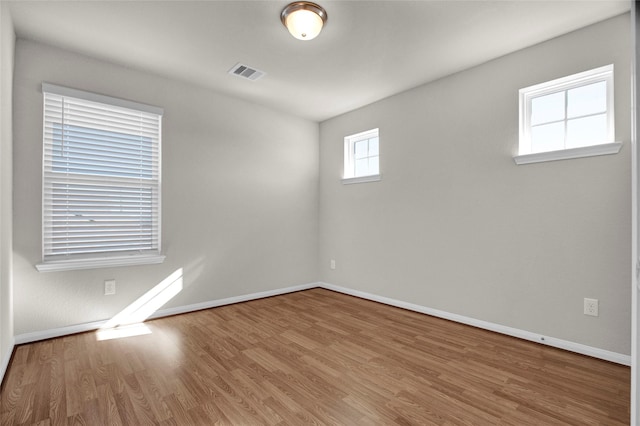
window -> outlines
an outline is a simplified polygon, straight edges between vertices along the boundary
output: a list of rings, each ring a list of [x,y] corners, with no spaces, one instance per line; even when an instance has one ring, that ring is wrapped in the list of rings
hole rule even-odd
[[[43,146],[43,221],[42,238],[43,260],[37,267],[40,271],[79,269],[163,262],[164,256],[160,256],[160,153],[162,109],[49,84],[43,83],[44,107]]]
[[[343,183],[356,183],[374,181],[380,180],[379,161],[379,130],[376,128],[368,131],[345,137],[344,142],[344,168]]]
[[[520,90],[520,127],[519,154],[515,161],[519,164],[530,162],[571,158],[619,152],[620,145],[614,143],[613,64],[526,88]]]

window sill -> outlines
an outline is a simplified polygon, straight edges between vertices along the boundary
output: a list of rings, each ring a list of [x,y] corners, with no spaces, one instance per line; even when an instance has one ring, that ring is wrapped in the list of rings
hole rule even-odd
[[[40,272],[48,272],[61,271],[117,267],[150,264],[158,264],[163,262],[166,256],[162,255],[134,255],[130,256],[124,256],[86,259],[60,260],[43,262],[36,265],[36,269]]]
[[[359,177],[345,178],[342,179],[342,184],[346,185],[351,184],[364,183],[369,182],[380,181],[381,179],[381,174],[377,174],[375,175],[363,176]]]
[[[622,142],[612,142],[614,143],[609,143],[584,147],[562,150],[537,153],[520,155],[512,157],[517,165],[544,162],[579,158],[586,157],[615,154],[619,152],[622,146]]]

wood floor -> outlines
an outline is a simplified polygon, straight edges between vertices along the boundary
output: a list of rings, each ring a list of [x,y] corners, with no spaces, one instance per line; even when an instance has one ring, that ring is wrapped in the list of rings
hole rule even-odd
[[[150,321],[151,334],[99,342],[93,332],[17,346],[1,390],[0,425],[26,424],[47,425],[214,425],[286,425],[319,424],[354,425],[583,425],[629,425],[630,368],[321,289],[306,291]]]

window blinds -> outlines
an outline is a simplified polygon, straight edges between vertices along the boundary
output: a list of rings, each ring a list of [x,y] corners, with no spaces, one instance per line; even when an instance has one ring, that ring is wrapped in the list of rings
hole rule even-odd
[[[160,252],[160,150],[162,109],[43,83],[44,105],[43,153],[43,261],[131,254],[153,254]]]

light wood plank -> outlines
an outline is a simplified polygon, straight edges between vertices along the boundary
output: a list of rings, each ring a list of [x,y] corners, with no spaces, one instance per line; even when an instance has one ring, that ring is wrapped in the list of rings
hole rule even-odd
[[[155,320],[146,323],[153,334],[98,342],[95,333],[84,333],[16,347],[0,392],[0,423],[4,425],[34,424],[41,425],[211,425],[361,424],[434,425],[625,425],[629,423],[630,373],[629,368],[530,342],[321,289],[305,291]]]

